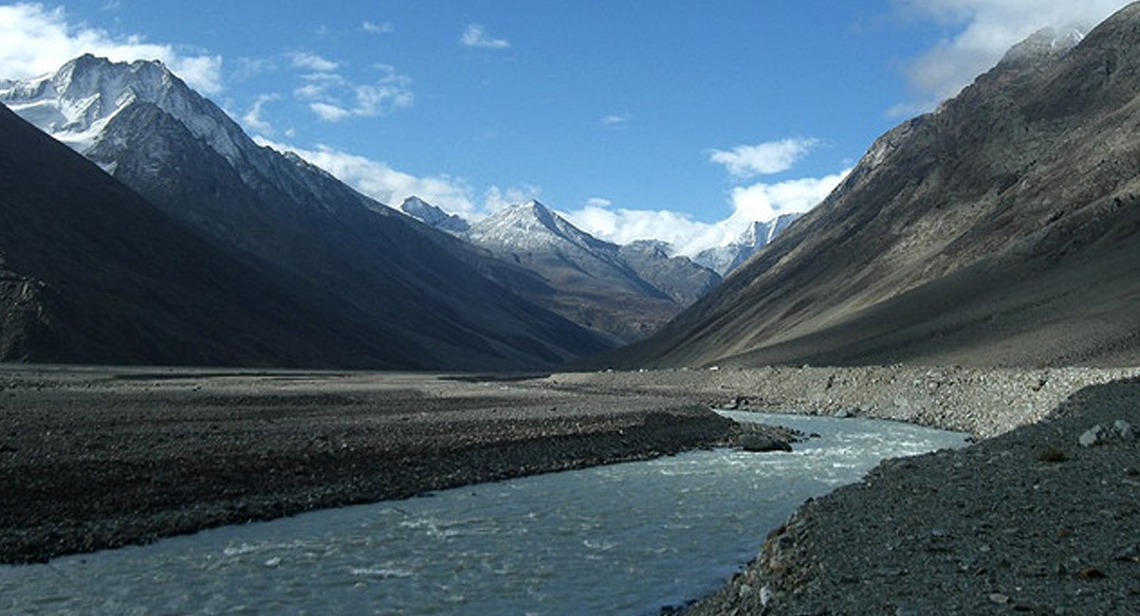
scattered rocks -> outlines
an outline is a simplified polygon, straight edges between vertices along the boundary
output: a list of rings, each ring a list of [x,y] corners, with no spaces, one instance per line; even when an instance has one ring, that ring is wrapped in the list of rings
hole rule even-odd
[[[1130,442],[1135,439],[1134,431],[1130,423],[1122,419],[1118,419],[1113,423],[1112,428],[1108,428],[1098,423],[1080,435],[1079,440],[1080,445],[1086,447],[1090,447],[1107,444],[1112,441]]]

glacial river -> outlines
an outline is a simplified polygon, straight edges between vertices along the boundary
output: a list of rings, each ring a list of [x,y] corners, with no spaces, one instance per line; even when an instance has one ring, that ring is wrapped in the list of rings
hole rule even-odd
[[[220,528],[151,544],[56,559],[48,564],[0,568],[0,615],[100,616],[253,614],[262,615],[601,615],[649,616],[712,592],[753,557],[767,532],[782,523],[804,500],[857,480],[881,459],[964,445],[964,435],[891,422],[726,412],[735,419],[779,424],[822,436],[796,445],[793,453],[754,454],[731,450],[700,451],[654,460],[559,473],[443,491],[427,497],[315,512],[275,521]]]

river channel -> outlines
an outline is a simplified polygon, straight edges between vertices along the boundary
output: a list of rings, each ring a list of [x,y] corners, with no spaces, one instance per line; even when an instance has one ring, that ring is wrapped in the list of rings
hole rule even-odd
[[[732,413],[733,419],[783,425],[820,436],[794,446],[794,452],[757,454],[728,449],[695,452],[643,462],[612,465],[442,491],[425,497],[309,513],[279,520],[216,529],[139,546],[55,559],[48,564],[0,567],[0,615],[324,615],[612,615],[649,616],[713,592],[755,555],[763,537],[805,501],[858,479],[882,459],[965,445],[964,435],[885,421]]]

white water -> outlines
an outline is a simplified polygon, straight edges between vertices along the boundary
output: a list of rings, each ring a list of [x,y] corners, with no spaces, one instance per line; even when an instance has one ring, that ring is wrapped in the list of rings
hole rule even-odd
[[[793,453],[752,454],[729,450],[693,452],[668,458],[539,476],[445,491],[429,497],[316,512],[280,520],[217,529],[140,546],[56,559],[49,564],[0,568],[0,615],[210,615],[217,614],[316,615],[320,614],[387,615],[650,615],[711,592],[754,556],[764,536],[805,500],[856,480],[881,459],[964,445],[963,435],[896,423],[743,413],[730,415],[823,434],[822,438],[796,445]]]

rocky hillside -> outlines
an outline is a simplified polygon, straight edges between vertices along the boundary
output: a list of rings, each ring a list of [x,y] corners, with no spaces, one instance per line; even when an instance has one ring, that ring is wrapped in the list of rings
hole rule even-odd
[[[842,364],[910,362],[985,365],[1133,364],[1140,361],[1140,92],[1140,4],[1122,10],[1074,45],[1075,37],[1044,31],[1013,50],[1004,60],[936,112],[907,121],[878,139],[841,187],[718,288],[649,340],[594,362],[614,366],[789,363]]]

